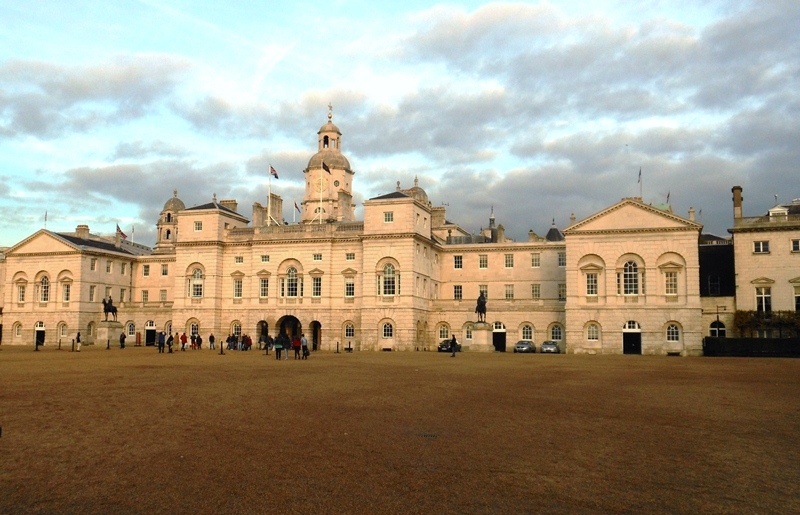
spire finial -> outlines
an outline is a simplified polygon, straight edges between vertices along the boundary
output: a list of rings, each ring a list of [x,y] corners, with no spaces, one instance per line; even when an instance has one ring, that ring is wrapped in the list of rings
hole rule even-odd
[[[216,204],[217,203],[217,199],[216,194],[215,192],[212,197],[212,202]]]
[[[174,198],[177,198],[177,193],[178,195],[177,189],[175,189],[174,188],[173,193]]]
[[[332,119],[332,110],[333,108],[332,103],[329,102],[328,107],[329,111],[328,116],[328,120],[331,121]]]
[[[417,187],[418,187],[418,178],[416,175],[414,181],[414,186]]]

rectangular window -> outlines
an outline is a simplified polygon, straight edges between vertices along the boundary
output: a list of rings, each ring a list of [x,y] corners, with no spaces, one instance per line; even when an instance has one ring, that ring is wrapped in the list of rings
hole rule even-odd
[[[586,296],[598,296],[598,273],[586,273]]]
[[[126,289],[120,289],[119,302],[121,303],[125,302],[126,294]]]
[[[27,286],[21,285],[19,286],[18,287],[18,302],[21,303],[25,303],[26,287]]]
[[[260,298],[267,298],[269,294],[269,279],[265,278],[261,278],[259,281],[259,294]]]
[[[112,261],[108,260],[107,259],[106,266],[106,273],[111,273],[112,271]]]
[[[161,267],[161,275],[164,276],[168,276],[168,264],[162,264]]]
[[[349,261],[354,261],[355,259],[355,253],[346,253],[346,260]]]
[[[385,223],[389,223],[393,222],[393,212],[391,211],[387,212],[384,212],[384,221]]]
[[[566,253],[564,252],[559,252],[558,255],[558,266],[561,267],[565,267],[566,265]]]
[[[322,261],[322,254],[320,253],[317,253],[313,254],[313,261]]]
[[[793,239],[791,242],[791,248],[792,252],[800,252],[800,239]]]
[[[198,232],[202,231],[203,226],[202,221],[195,221],[194,224],[194,229],[197,233]]]
[[[322,277],[312,277],[312,297],[321,297],[322,291]]]
[[[481,294],[482,293],[485,299],[488,299],[489,298],[488,293],[488,285],[479,285],[479,294]]]
[[[163,289],[159,291],[159,298],[161,302],[166,302],[167,300],[167,290]]]
[[[105,289],[105,293],[104,298],[111,298],[111,287],[106,287]]]
[[[463,267],[463,256],[459,255],[455,255],[454,258],[454,269],[462,269]]]
[[[665,294],[674,296],[678,294],[678,281],[677,272],[671,271],[665,273]]]
[[[514,255],[512,254],[505,254],[504,259],[504,264],[505,268],[513,268],[514,266]]]
[[[769,253],[769,241],[754,241],[754,248],[753,252],[756,253]]]
[[[769,313],[771,312],[771,287],[756,287],[756,308],[758,312]]]
[[[125,275],[127,270],[127,263],[121,263],[120,268],[120,273],[121,275]]]
[[[541,299],[541,285],[539,284],[533,284],[532,283],[531,288],[532,299],[537,300]]]
[[[480,254],[482,255],[479,255],[479,268],[482,269],[487,269],[488,267],[488,255],[484,254]]]
[[[454,300],[462,300],[463,296],[463,294],[462,285],[454,285]]]
[[[558,300],[561,301],[566,301],[566,291],[567,293],[566,284],[564,283],[559,283],[558,286]]]
[[[235,264],[243,264],[244,262],[244,257],[242,256],[235,256],[234,259]]]
[[[89,301],[94,303],[95,299],[96,286],[92,285],[89,288]]]
[[[70,284],[66,283],[62,285],[62,301],[66,303],[66,302],[70,302],[71,286]]]
[[[266,263],[269,262],[269,255],[261,255],[261,261],[262,263]]]
[[[531,266],[532,268],[536,268],[540,267],[540,254],[538,253],[532,253],[531,256]]]
[[[141,293],[141,301],[144,303],[149,302],[149,290],[142,290]]]
[[[234,278],[233,281],[233,298],[237,299],[241,299],[242,297],[242,279],[238,278]]]
[[[150,273],[150,265],[148,264],[144,264],[142,267],[142,275],[145,277],[149,277]]]
[[[97,269],[97,260],[96,258],[92,258],[90,261],[90,270],[92,271],[96,271]]]
[[[514,298],[514,285],[512,284],[506,284],[504,289],[505,291],[505,299],[508,300],[513,300]]]
[[[355,288],[354,279],[350,278],[346,278],[348,279],[345,279],[345,297],[349,298],[353,298],[355,295]]]
[[[800,312],[800,286],[795,286],[794,289],[794,301],[795,311],[796,311]]]

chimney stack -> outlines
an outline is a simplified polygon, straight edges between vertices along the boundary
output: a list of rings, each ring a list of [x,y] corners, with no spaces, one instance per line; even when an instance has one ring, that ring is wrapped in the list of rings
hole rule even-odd
[[[742,205],[743,201],[742,192],[742,186],[735,186],[732,188],[733,198],[733,214],[734,220],[741,219],[742,217]]]
[[[88,240],[90,232],[89,231],[89,226],[84,224],[81,224],[76,227],[75,233],[78,238]]]

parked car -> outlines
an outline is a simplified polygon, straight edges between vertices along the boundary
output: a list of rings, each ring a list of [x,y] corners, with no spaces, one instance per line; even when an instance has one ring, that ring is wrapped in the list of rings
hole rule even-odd
[[[549,340],[542,342],[541,347],[541,353],[560,353],[560,349],[557,342]]]
[[[451,347],[450,349],[451,339],[445,339],[447,340],[442,340],[438,346],[438,352],[452,352]],[[456,352],[460,352],[461,350],[461,344],[457,342],[456,347]]]
[[[516,343],[514,349],[514,353],[536,353],[536,346],[532,341],[528,340],[521,340]]]

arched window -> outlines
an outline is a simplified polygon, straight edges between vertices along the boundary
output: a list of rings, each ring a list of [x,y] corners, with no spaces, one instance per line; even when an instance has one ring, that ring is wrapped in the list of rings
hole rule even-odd
[[[287,270],[286,287],[286,297],[298,297],[298,276],[297,269],[293,267],[289,267]]]
[[[627,261],[623,267],[623,295],[638,295],[639,291],[639,286],[638,265],[632,261]]]
[[[50,287],[49,278],[45,276],[41,278],[40,289],[40,302],[44,303],[49,302],[50,291]]]
[[[171,213],[167,213],[165,217],[165,221],[167,222],[171,222],[172,221],[172,217]]]
[[[190,325],[190,334],[196,335],[199,334],[199,324],[195,322]]]
[[[135,336],[135,324],[133,323],[129,323],[127,326],[127,335],[130,336]]]
[[[388,322],[383,324],[383,338],[393,338],[393,328],[392,324]]]
[[[680,342],[680,331],[678,326],[674,324],[670,324],[667,328],[666,333],[666,337],[667,341],[672,342]]]
[[[349,323],[345,325],[345,329],[344,334],[345,334],[345,338],[354,338],[355,334],[354,325]]]
[[[595,341],[599,339],[599,325],[592,323],[587,326],[587,340]]]
[[[470,340],[472,340],[473,336],[473,327],[475,327],[471,324],[468,324],[465,329],[465,339]]]
[[[391,263],[387,263],[383,268],[383,272],[378,277],[378,295],[381,295],[385,297],[391,297],[395,295],[400,295],[400,275]]]
[[[563,337],[562,334],[562,329],[560,325],[554,325],[551,329],[551,340],[560,341],[561,341]]]
[[[203,271],[199,268],[195,268],[192,273],[190,281],[190,296],[194,298],[199,298],[203,297]]]
[[[328,148],[329,146],[329,135],[328,137],[327,135],[323,137],[323,148]]]
[[[713,321],[710,326],[709,336],[722,338],[726,337],[726,329],[724,323],[717,321]]]
[[[165,234],[165,238],[166,240],[170,240],[171,236],[171,230],[167,229]]]
[[[439,338],[442,339],[446,339],[450,337],[449,331],[449,327],[446,325],[441,325],[439,328]]]
[[[240,322],[237,321],[232,323],[231,329],[231,333],[237,337],[238,338],[242,333],[242,327]]]
[[[533,340],[533,326],[527,324],[522,326],[522,339],[525,340]]]

